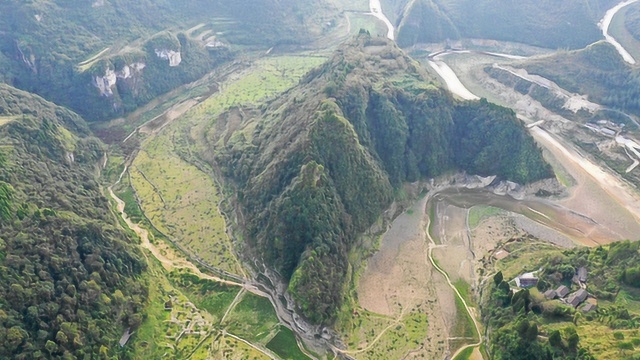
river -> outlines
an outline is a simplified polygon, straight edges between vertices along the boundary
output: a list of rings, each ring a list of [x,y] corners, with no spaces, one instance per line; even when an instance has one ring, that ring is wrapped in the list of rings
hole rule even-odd
[[[604,17],[598,24],[601,29],[606,40],[608,42],[614,46],[626,62],[633,65],[636,64],[636,60],[633,57],[614,37],[609,34],[609,30],[612,21],[615,15],[623,8],[631,4],[638,2],[640,0],[628,0],[620,3],[606,12]]]

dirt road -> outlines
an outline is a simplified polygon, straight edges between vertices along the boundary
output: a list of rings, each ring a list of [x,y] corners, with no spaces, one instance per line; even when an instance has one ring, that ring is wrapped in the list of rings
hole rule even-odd
[[[390,21],[382,11],[382,9],[380,0],[370,0],[369,5],[370,3],[370,8],[371,14],[383,22],[384,22],[388,29],[387,36],[390,40],[395,40],[395,28]]]

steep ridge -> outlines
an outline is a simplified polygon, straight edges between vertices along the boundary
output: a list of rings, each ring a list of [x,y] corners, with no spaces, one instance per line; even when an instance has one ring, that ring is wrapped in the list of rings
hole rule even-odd
[[[596,25],[607,9],[620,2],[616,0],[575,0],[559,2],[546,0],[542,1],[529,0],[516,2],[504,0],[497,1],[477,0],[454,1],[450,0],[417,0],[413,1],[395,0],[395,3],[407,3],[397,24],[398,29],[397,42],[404,47],[419,43],[425,43],[466,38],[480,38],[519,42],[549,48],[580,48],[600,39],[602,35]]]
[[[497,175],[501,178],[524,183],[552,176],[551,169],[542,159],[540,151],[512,111],[482,101],[458,102],[437,86],[417,64],[389,40],[360,34],[355,40],[341,47],[325,65],[310,72],[300,84],[262,109],[243,109],[221,116],[209,137],[212,159],[237,190],[240,219],[245,219],[246,238],[266,262],[278,270],[304,315],[315,323],[330,323],[340,305],[349,266],[348,254],[358,235],[366,231],[389,205],[401,184],[434,177],[446,171],[462,170],[481,175]]]
[[[77,114],[47,102],[41,98],[0,84],[0,152],[0,358],[78,358],[99,356],[125,358],[126,354],[115,345],[126,328],[136,328],[142,321],[141,311],[147,298],[146,284],[136,278],[147,268],[137,248],[130,244],[130,238],[118,227],[96,180],[96,167],[103,155],[103,147],[99,140],[91,136],[85,123]]]

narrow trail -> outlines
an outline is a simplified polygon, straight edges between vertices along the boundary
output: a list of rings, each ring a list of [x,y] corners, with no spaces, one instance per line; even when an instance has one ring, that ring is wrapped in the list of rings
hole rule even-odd
[[[367,351],[371,349],[385,334],[389,330],[393,327],[401,323],[403,317],[406,309],[402,309],[400,315],[396,318],[394,322],[390,324],[386,327],[369,343],[367,347],[357,350],[342,350],[334,347],[333,350],[339,353],[348,355],[352,355],[362,353]]]
[[[221,324],[223,324],[229,314],[243,298],[246,290],[242,288],[238,293],[232,302],[227,309],[227,310],[223,316],[220,321]]]
[[[460,300],[469,316],[473,321],[478,340],[474,343],[466,345],[460,348],[452,355],[451,359],[455,359],[456,356],[463,351],[469,348],[475,348],[482,345],[482,335],[479,324],[471,308],[458,290],[451,281],[448,275],[435,261],[433,257],[433,249],[438,247],[438,246],[431,236],[429,229],[431,220],[429,216],[425,216],[426,220],[426,235],[429,241],[429,247],[427,257],[432,266],[442,275],[443,275],[449,286]]]
[[[141,240],[141,247],[149,251],[167,270],[176,269],[188,269],[201,279],[211,280],[229,285],[235,286],[246,287],[246,285],[242,283],[227,280],[214,276],[202,273],[200,269],[192,263],[186,260],[172,260],[163,255],[159,249],[150,242],[148,231],[132,221],[125,212],[125,202],[117,196],[113,191],[113,187],[120,183],[124,175],[128,169],[127,165],[120,175],[118,181],[107,188],[110,196],[117,204],[117,209],[121,217],[125,222],[129,228],[137,234]]]

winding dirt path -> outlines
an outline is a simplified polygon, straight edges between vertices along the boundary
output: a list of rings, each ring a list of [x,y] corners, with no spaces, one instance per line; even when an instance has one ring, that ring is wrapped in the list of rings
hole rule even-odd
[[[455,359],[456,356],[463,351],[469,348],[475,348],[482,345],[482,334],[477,320],[471,308],[458,290],[451,281],[448,275],[436,262],[433,257],[433,249],[439,246],[433,239],[429,230],[431,220],[429,216],[426,216],[426,235],[429,241],[428,260],[436,271],[443,275],[449,286],[460,300],[469,316],[473,321],[478,340],[474,343],[466,345],[460,348],[452,355],[451,359]]]

